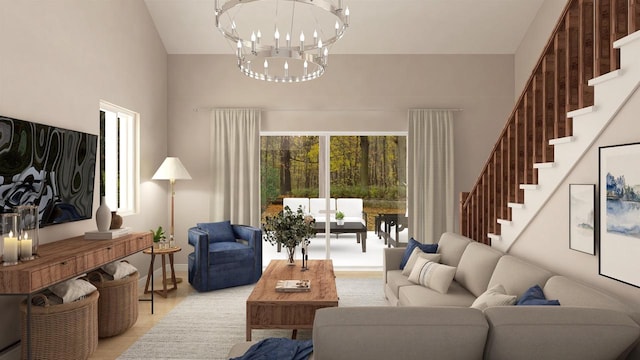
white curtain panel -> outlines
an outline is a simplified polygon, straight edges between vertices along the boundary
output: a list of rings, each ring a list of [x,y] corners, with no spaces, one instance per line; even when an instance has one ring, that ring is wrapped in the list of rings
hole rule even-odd
[[[260,126],[261,112],[257,109],[213,109],[211,116],[210,170],[211,175],[210,220],[215,221],[230,220],[232,224],[242,224],[260,227],[260,172],[259,168],[260,150]]]
[[[411,109],[408,115],[408,200],[409,234],[418,241],[424,243],[436,243],[443,232],[454,230],[455,199],[454,188],[454,157],[453,110]]]

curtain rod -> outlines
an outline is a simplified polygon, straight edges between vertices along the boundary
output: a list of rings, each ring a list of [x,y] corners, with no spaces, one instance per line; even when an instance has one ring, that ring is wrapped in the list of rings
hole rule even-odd
[[[370,112],[374,111],[379,112],[395,112],[411,110],[418,109],[418,108],[392,109],[336,109],[320,109],[298,108],[262,108],[261,111],[285,112],[292,111],[303,111],[326,112],[335,112],[339,111],[344,112]],[[450,111],[457,112],[461,112],[464,110],[461,108],[420,108],[426,110]],[[207,111],[211,111],[218,108],[225,108],[223,107],[200,107],[196,108],[192,108],[194,112]]]

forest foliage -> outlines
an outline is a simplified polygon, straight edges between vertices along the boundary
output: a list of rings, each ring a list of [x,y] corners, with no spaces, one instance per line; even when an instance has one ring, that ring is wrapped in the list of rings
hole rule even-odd
[[[402,202],[406,201],[406,136],[331,136],[330,141],[330,180],[332,197],[351,197],[362,198],[370,203],[375,201],[381,203]],[[261,189],[263,210],[270,204],[281,201],[282,197],[318,197],[319,193],[320,144],[318,136],[263,136],[261,140]]]

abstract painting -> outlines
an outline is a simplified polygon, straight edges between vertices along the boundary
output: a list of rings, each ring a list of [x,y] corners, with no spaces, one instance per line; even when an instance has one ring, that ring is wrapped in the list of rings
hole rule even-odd
[[[590,254],[595,256],[595,185],[591,184],[570,184],[569,188],[570,198],[570,229],[569,238],[570,249]]]
[[[38,206],[39,227],[92,218],[93,195],[97,144],[97,135],[6,117],[0,115],[0,212],[13,212],[16,206],[28,204]]]
[[[600,274],[632,285],[640,287],[640,263],[637,258],[640,253],[640,143],[600,147],[599,152],[599,190],[600,212],[600,229],[599,268]]]

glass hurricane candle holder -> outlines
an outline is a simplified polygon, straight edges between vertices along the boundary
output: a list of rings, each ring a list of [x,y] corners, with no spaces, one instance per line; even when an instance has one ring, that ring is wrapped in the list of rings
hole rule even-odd
[[[19,215],[19,227],[20,249],[20,260],[30,260],[34,259],[37,253],[39,241],[38,227],[38,207],[34,205],[22,205],[15,208],[16,213]]]
[[[18,222],[18,213],[5,213],[1,215],[1,222],[0,224],[2,233],[1,237],[3,241],[2,252],[2,262],[4,266],[18,264],[19,255]]]

